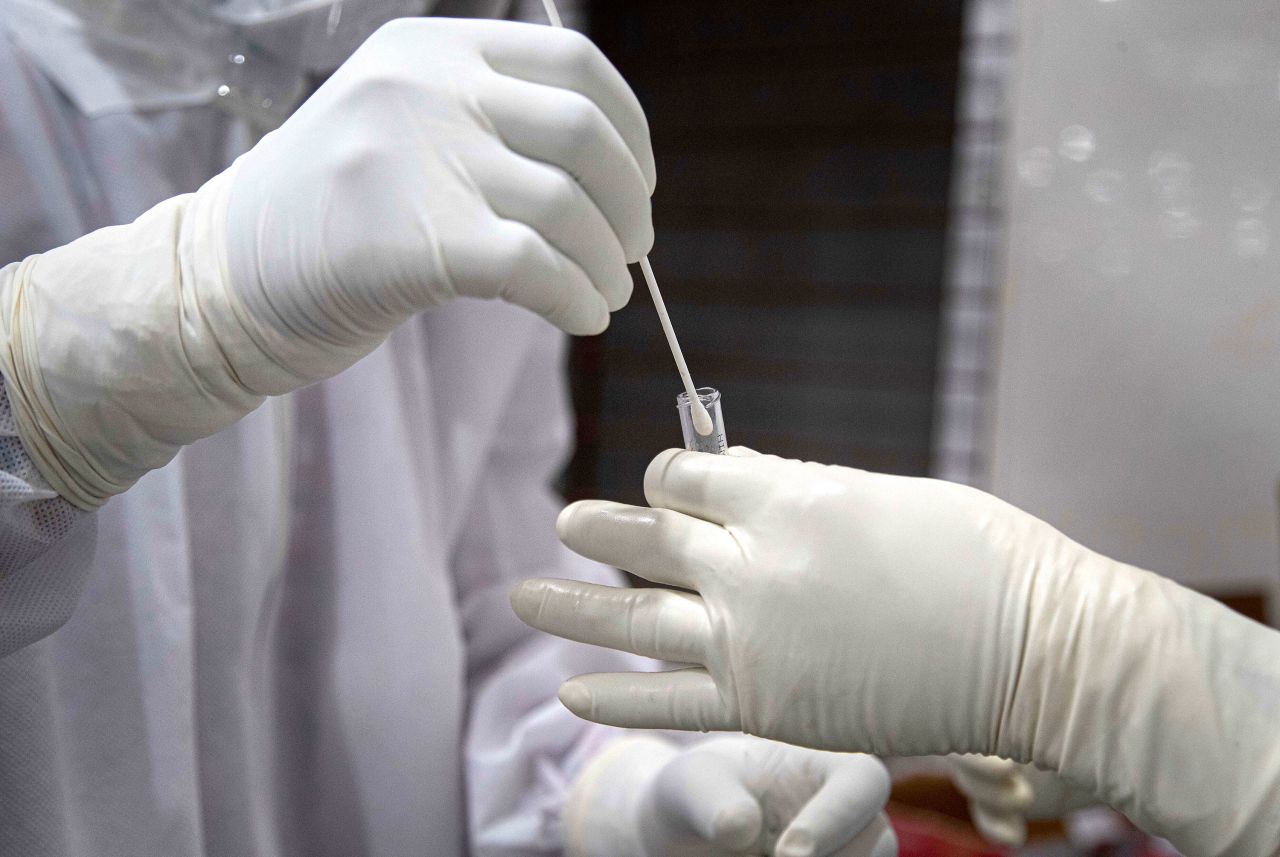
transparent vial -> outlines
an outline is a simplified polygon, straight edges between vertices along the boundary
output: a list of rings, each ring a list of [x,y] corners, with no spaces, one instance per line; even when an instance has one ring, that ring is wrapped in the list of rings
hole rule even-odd
[[[687,394],[682,392],[676,397],[683,435],[685,448],[689,450],[714,454],[723,454],[727,448],[727,442],[721,406],[721,394],[716,388],[704,387],[695,390],[711,418],[713,427],[711,433],[704,436],[699,434],[694,427],[690,404]]]

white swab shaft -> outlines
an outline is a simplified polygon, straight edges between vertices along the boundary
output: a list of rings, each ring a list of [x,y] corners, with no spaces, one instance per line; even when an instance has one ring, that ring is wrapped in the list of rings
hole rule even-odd
[[[639,263],[658,314],[661,325],[674,359],[690,405],[692,418],[695,430],[702,436],[710,435],[714,428],[712,420],[696,391],[658,286],[648,259],[644,256]],[[563,24],[554,0],[542,0],[548,18],[553,27],[562,28]]]
[[[556,6],[554,0],[543,0],[544,9],[553,27],[561,28],[563,25],[560,15]]]
[[[639,263],[648,288],[686,393],[689,399],[694,426],[699,434],[705,436],[713,431],[713,423],[697,393],[663,299],[648,259],[644,256]]]

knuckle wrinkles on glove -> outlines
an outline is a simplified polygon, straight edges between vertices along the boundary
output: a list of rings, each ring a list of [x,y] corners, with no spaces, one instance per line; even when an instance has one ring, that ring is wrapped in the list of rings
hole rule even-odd
[[[644,651],[655,651],[662,640],[672,636],[667,633],[675,618],[672,613],[658,598],[656,590],[644,590],[628,602],[625,620],[629,644]]]
[[[584,197],[576,182],[567,175],[554,178],[548,182],[546,190],[538,197],[532,212],[537,224],[545,226],[570,225],[576,233],[583,231],[583,211]]]
[[[377,187],[397,187],[396,182],[389,183],[378,176],[387,172],[388,156],[387,145],[375,138],[363,134],[334,146],[329,156],[334,174],[352,183],[365,183]]]
[[[506,279],[511,280],[527,277],[529,270],[543,267],[545,258],[545,241],[539,233],[531,227],[523,225],[518,230],[510,245],[506,258]]]
[[[584,165],[600,155],[607,144],[607,137],[603,132],[608,125],[608,121],[597,106],[588,98],[579,94],[570,92],[566,94],[564,107],[563,126],[566,130],[562,145],[569,164]]]
[[[582,312],[574,313],[576,303],[574,289],[566,284],[560,284],[555,287],[553,298],[545,314],[546,318],[558,324],[569,321],[576,315],[581,315],[587,311],[584,307]]]
[[[596,55],[600,53],[595,44],[585,35],[572,29],[563,28],[556,31],[556,37],[561,43],[557,49],[559,53],[557,59],[562,68],[582,74],[588,72],[597,59]]]
[[[365,68],[354,81],[347,81],[348,91],[345,96],[353,104],[376,104],[380,102],[388,102],[414,90],[421,90],[422,86],[404,71],[393,67],[376,67],[372,69]]]

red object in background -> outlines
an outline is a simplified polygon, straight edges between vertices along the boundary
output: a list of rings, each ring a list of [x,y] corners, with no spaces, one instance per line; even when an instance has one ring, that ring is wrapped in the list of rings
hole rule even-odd
[[[897,804],[890,804],[887,811],[899,841],[899,857],[1009,857],[1013,852],[987,842],[975,833],[971,826],[959,822],[950,816],[925,809]]]
[[[928,808],[891,799],[886,810],[899,841],[899,857],[1016,857],[1021,853],[1045,853],[1044,846],[1049,845],[1051,853],[1084,857],[1180,857],[1164,840],[1148,837],[1120,818],[1121,826],[1094,843],[1077,842],[1074,847],[1069,846],[1062,831],[1051,829],[1041,822],[1032,822],[1027,852],[1005,848],[988,842],[979,835],[969,822],[954,815],[950,800],[941,799],[938,808]],[[912,793],[909,798],[917,800],[918,794]]]

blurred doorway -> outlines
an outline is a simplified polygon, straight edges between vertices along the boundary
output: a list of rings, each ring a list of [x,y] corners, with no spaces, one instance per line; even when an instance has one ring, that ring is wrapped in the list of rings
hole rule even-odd
[[[649,116],[660,176],[654,204],[657,242],[651,257],[697,382],[721,388],[730,440],[768,452],[905,474],[925,474],[929,469],[963,3],[890,0],[771,3],[595,0],[588,8],[592,36],[634,86]],[[656,451],[681,442],[674,398],[680,387],[644,286],[637,281],[635,297],[603,336],[577,341],[572,361],[579,444],[565,479],[567,494],[638,501],[644,467]]]

